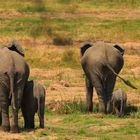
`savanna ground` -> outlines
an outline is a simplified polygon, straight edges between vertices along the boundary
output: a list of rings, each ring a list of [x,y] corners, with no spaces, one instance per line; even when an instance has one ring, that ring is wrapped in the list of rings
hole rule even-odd
[[[92,139],[106,140],[133,139],[140,140],[140,60],[140,0],[43,0],[21,0],[0,0],[0,44],[7,44],[14,39],[18,40],[25,50],[25,58],[29,64],[31,69],[30,79],[34,79],[44,84],[46,88],[46,99],[45,122],[45,129],[38,129],[38,119],[36,115],[36,130],[26,131],[23,128],[23,120],[21,114],[19,115],[19,119],[21,130],[20,134],[15,134],[0,132],[0,139],[13,140],[31,139],[52,140],[94,140]],[[85,110],[85,96],[84,75],[80,65],[80,56],[79,52],[80,44],[86,40],[90,40],[94,42],[103,40],[102,41],[113,44],[118,43],[125,48],[125,54],[124,56],[125,64],[120,74],[125,78],[131,81],[138,89],[134,90],[126,86],[118,79],[115,88],[122,87],[128,94],[127,113],[124,118],[119,118],[113,115],[103,115],[98,113],[98,100],[95,92],[94,95],[94,112],[88,115]]]

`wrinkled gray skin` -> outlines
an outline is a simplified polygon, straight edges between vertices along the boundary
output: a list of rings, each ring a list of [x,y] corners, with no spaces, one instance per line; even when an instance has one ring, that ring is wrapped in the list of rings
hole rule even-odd
[[[98,96],[99,102],[99,112],[106,113],[110,113],[111,111],[111,101],[113,89],[116,81],[116,75],[112,72],[109,67],[112,67],[113,70],[118,74],[122,68],[123,66],[124,61],[123,58],[124,50],[120,47],[117,45],[112,46],[108,46],[107,44],[100,42],[93,45],[89,42],[85,42],[81,47],[81,64],[83,69],[86,76],[86,86],[87,92],[86,96],[87,104],[87,110],[88,112],[92,112],[93,108],[93,104],[92,100],[93,96],[93,88],[95,87]]]
[[[127,100],[127,95],[120,87],[119,89],[113,92],[112,99],[111,104],[112,102],[112,109],[113,113],[119,116],[120,117],[124,115],[125,113],[126,104]]]
[[[28,129],[30,129],[34,128],[34,117],[36,112],[38,112],[38,115],[40,123],[40,128],[44,128],[44,118],[45,102],[45,88],[40,84],[32,80],[33,81],[28,81],[26,84],[24,91],[22,103],[21,108],[24,119],[24,127]]]
[[[20,107],[23,94],[23,90],[26,82],[29,76],[29,67],[28,65],[22,56],[18,53],[10,50],[5,47],[0,47],[0,68],[1,66],[0,73],[0,108],[2,119],[1,125],[1,129],[5,131],[9,131],[11,128],[11,132],[17,132],[19,131],[18,124],[18,111]],[[9,106],[11,103],[12,111],[12,118],[11,127],[10,129],[9,116]],[[3,50],[6,50],[4,53]],[[4,70],[4,75],[3,73]]]
[[[15,74],[14,67],[14,62],[12,58],[12,55],[11,55],[9,50],[6,48],[1,46],[0,49],[0,110],[2,118],[1,123],[1,129],[5,131],[9,131],[10,130],[9,115],[8,109],[10,101],[9,98],[11,92],[12,96],[14,93],[14,72]]]

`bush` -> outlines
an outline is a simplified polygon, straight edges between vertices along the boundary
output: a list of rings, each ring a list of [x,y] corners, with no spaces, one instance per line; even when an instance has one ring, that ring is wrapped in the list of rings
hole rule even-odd
[[[86,106],[84,102],[80,100],[81,101],[72,100],[74,101],[67,101],[61,102],[61,103],[58,110],[57,109],[57,113],[61,114],[65,114],[80,113],[85,113],[86,111]]]
[[[68,49],[62,54],[61,61],[61,65],[73,68],[77,67],[75,68],[80,67],[80,63],[78,59],[79,57],[77,53],[72,49]]]
[[[53,40],[53,44],[56,45],[60,46],[61,45],[65,45],[63,46],[68,45],[72,45],[73,44],[73,40],[71,38],[59,37],[55,37]]]

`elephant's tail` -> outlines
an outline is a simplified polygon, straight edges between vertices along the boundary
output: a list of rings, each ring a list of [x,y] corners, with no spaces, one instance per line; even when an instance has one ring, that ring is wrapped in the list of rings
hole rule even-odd
[[[16,108],[15,105],[15,100],[14,87],[14,76],[7,73],[7,72],[5,73],[8,77],[10,82],[10,86],[9,99],[12,99],[13,105],[14,110]]]
[[[138,89],[128,80],[126,80],[120,76],[120,75],[116,73],[112,67],[107,63],[107,67],[113,72],[113,74],[120,78],[126,85],[134,89]]]
[[[41,109],[40,103],[41,104],[40,96],[37,101],[38,101],[38,114],[40,119],[40,115],[41,111],[40,112]]]
[[[121,79],[126,85],[134,89],[138,89],[128,80],[126,80],[120,76],[120,75],[116,73],[114,69],[113,69],[109,63],[108,59],[107,50],[105,46],[105,55],[107,60],[106,65],[113,73],[115,75]],[[122,53],[124,53],[124,50],[122,49],[117,45],[113,46],[118,49],[120,49],[118,50]]]

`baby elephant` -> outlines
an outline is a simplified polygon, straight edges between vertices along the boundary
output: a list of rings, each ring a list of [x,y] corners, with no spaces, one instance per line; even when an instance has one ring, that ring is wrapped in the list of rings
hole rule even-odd
[[[45,102],[45,88],[40,84],[32,80],[31,81],[27,81],[26,85],[25,86],[21,108],[24,119],[24,128],[25,128],[29,129],[34,128],[34,116],[37,111],[38,113],[38,115],[40,123],[40,128],[44,128],[44,118]]]
[[[119,117],[123,116],[125,112],[125,110],[127,99],[127,95],[120,87],[119,89],[113,92],[112,99],[113,113],[117,114]]]

